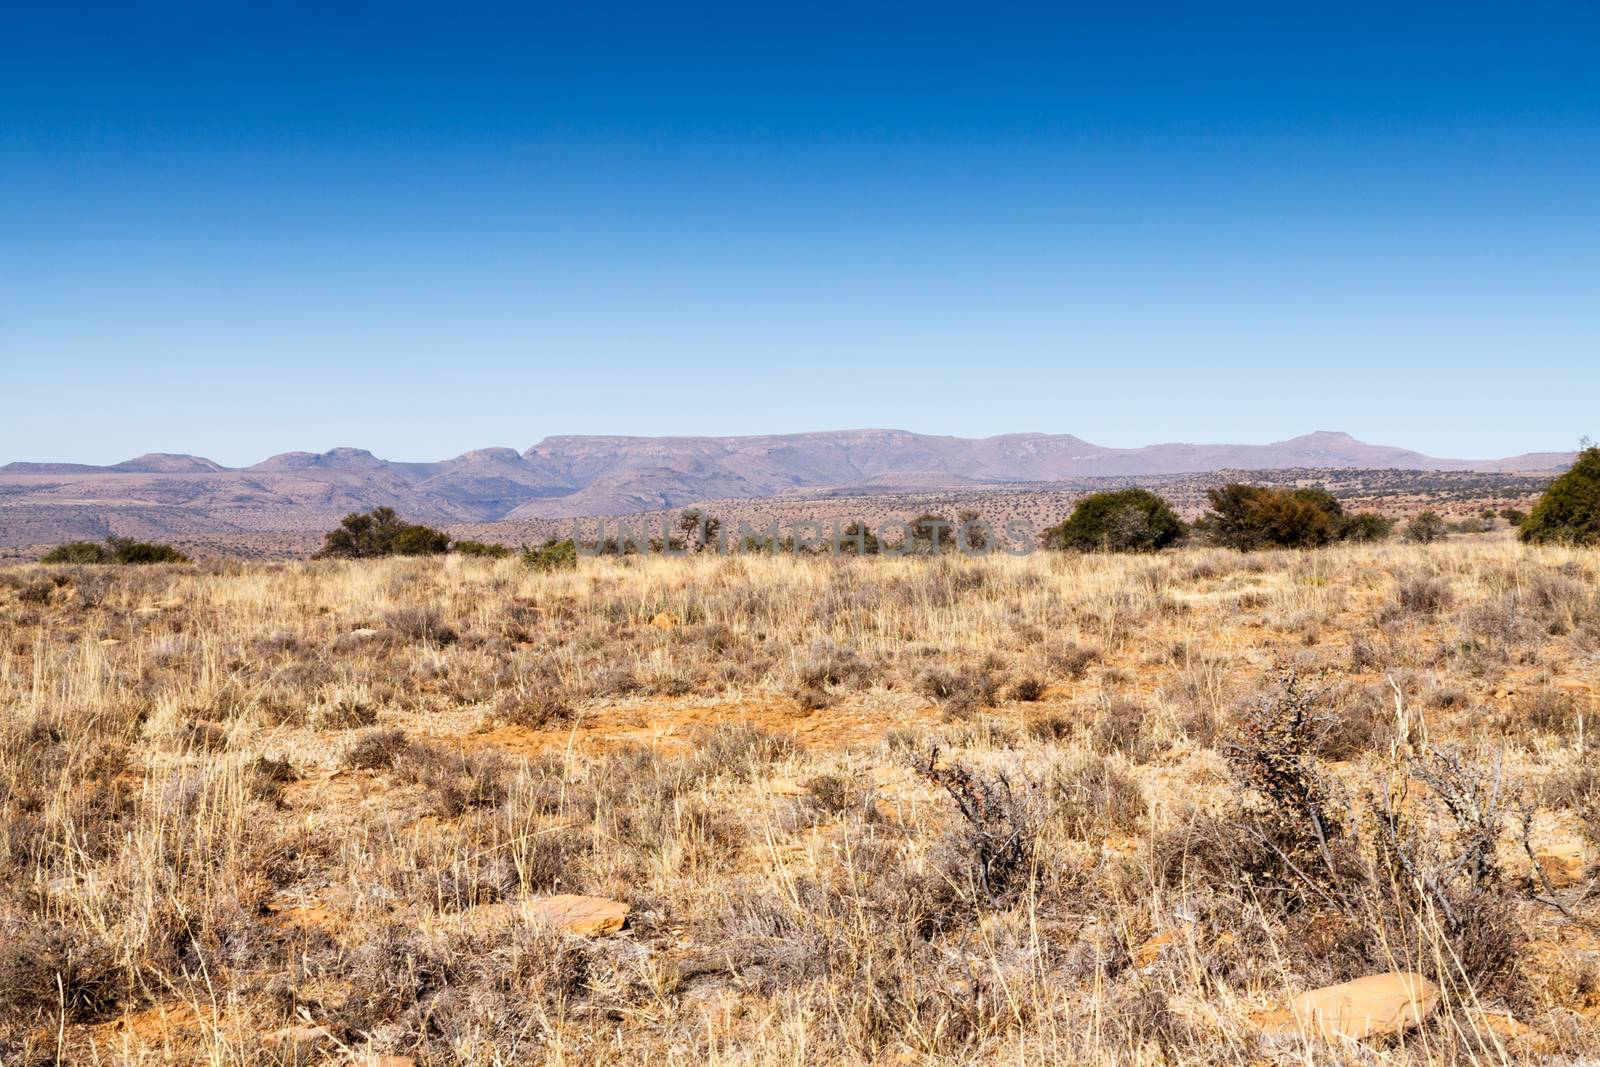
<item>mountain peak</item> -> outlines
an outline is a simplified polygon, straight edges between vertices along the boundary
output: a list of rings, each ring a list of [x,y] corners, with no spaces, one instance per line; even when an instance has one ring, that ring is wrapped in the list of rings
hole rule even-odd
[[[109,470],[143,473],[211,473],[225,471],[224,467],[206,458],[185,454],[148,453],[112,465]]]

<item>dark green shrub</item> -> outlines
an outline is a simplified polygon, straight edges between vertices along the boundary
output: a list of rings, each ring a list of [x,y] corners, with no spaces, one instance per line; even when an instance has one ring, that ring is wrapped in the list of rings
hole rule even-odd
[[[73,542],[54,547],[41,558],[41,562],[86,564],[107,563],[128,565],[172,562],[176,563],[187,562],[188,557],[170,545],[152,542],[144,542],[126,538],[110,537],[103,545],[92,542]]]
[[[521,556],[523,565],[535,571],[546,572],[576,568],[578,554],[573,539],[557,540],[552,538],[547,540],[540,546],[523,546]]]
[[[1338,540],[1357,542],[1375,542],[1385,540],[1391,535],[1395,524],[1393,520],[1374,512],[1345,513],[1336,524],[1335,533]]]
[[[442,554],[449,550],[450,540],[447,534],[423,525],[410,524],[405,526],[396,533],[391,544],[393,554],[407,556]]]
[[[80,541],[59,545],[46,552],[41,558],[41,562],[50,563],[91,564],[108,562],[106,549],[100,543]]]
[[[1082,551],[1109,551],[1142,552],[1159,550],[1177,542],[1186,534],[1184,524],[1161,497],[1144,489],[1133,488],[1124,490],[1094,493],[1079,501],[1070,517],[1045,532],[1046,544],[1052,547]]]
[[[1270,547],[1306,548],[1326,544],[1335,538],[1335,515],[1328,510],[1327,505],[1339,506],[1325,490],[1279,490],[1237,483],[1231,483],[1208,491],[1211,509],[1197,525],[1214,543],[1244,551]]]
[[[1514,527],[1519,527],[1527,519],[1527,513],[1515,508],[1503,508],[1498,515],[1510,525]]]
[[[107,539],[107,546],[111,561],[120,564],[180,563],[188,561],[188,557],[169,545],[115,537]]]
[[[1413,542],[1427,544],[1443,539],[1448,531],[1445,521],[1434,512],[1430,510],[1421,513],[1408,522],[1405,529],[1406,539]]]
[[[932,551],[948,549],[954,547],[956,524],[947,517],[933,513],[924,513],[908,521],[910,532],[910,548],[914,551]]]
[[[1600,544],[1600,446],[1583,449],[1572,467],[1552,482],[1520,527],[1519,536],[1524,541],[1532,543],[1556,543],[1582,545]]]
[[[449,536],[430,527],[404,522],[392,508],[378,507],[367,513],[351,513],[342,520],[340,526],[325,535],[324,547],[312,558],[370,558],[394,555],[419,555],[443,553],[449,549]]]
[[[463,540],[453,542],[450,547],[450,551],[459,555],[497,559],[504,558],[510,554],[510,549],[506,546],[473,540]]]

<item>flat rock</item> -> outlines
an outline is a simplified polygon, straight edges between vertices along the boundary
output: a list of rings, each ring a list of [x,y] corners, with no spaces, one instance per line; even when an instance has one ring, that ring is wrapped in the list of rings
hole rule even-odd
[[[1544,877],[1553,888],[1566,888],[1577,884],[1581,881],[1586,865],[1585,851],[1581,841],[1571,840],[1541,847],[1535,851],[1535,859]]]
[[[528,912],[536,920],[560,927],[570,932],[587,936],[597,936],[614,932],[622,928],[631,909],[627,904],[605,898],[566,894],[534,899],[527,903]]]
[[[332,1038],[329,1032],[320,1026],[306,1025],[298,1025],[285,1027],[262,1036],[262,1044],[270,1048],[281,1049],[301,1049]]]
[[[1387,972],[1309,991],[1291,999],[1286,1011],[1267,1013],[1255,1018],[1267,1030],[1284,1034],[1310,1033],[1329,1039],[1359,1039],[1382,1034],[1396,1034],[1414,1027],[1431,1015],[1437,1007],[1439,996],[1438,987],[1422,975],[1411,972]]]

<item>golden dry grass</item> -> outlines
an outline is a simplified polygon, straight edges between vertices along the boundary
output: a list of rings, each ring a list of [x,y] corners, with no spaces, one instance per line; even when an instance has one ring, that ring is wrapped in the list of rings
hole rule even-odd
[[[556,575],[473,559],[0,570],[0,1063],[338,1063],[388,1053],[432,1063],[1336,1063],[1573,1062],[1600,1038],[1600,949],[1591,881],[1600,763],[1588,738],[1600,668],[1599,556],[1482,538],[1249,556],[1196,548],[1154,557],[604,559]],[[1234,751],[1287,670],[1316,695],[1309,761],[1348,831],[1324,871],[1302,871]],[[1350,1047],[1265,1035],[1255,1021],[1295,991],[1393,967],[1422,970],[1446,989],[1440,1014],[1406,1039]],[[1450,864],[1471,833],[1427,779],[1451,753],[1470,782],[1501,783],[1486,875],[1470,879]],[[556,891],[614,897],[633,908],[620,934],[584,939],[530,922],[524,902]],[[1443,888],[1433,895],[1385,853],[1373,802],[1396,797],[1403,856]],[[985,850],[1010,834],[1023,843],[1021,866],[980,879]],[[990,823],[963,820],[956,795],[986,784]],[[1531,806],[1527,847],[1553,854],[1539,880],[1521,842],[1523,800]]]

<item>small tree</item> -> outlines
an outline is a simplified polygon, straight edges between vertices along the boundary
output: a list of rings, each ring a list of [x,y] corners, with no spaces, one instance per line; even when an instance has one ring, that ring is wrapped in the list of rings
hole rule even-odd
[[[1081,551],[1147,552],[1159,550],[1177,542],[1185,535],[1186,527],[1162,497],[1143,489],[1131,489],[1094,493],[1078,501],[1070,517],[1044,532],[1045,543],[1050,547]]]
[[[701,552],[716,544],[720,534],[721,520],[705,511],[696,508],[684,510],[680,515],[678,527],[683,536],[684,547],[693,552]]]
[[[1520,526],[1519,536],[1525,542],[1588,545],[1600,544],[1600,446],[1584,448],[1570,469],[1550,483],[1545,492]]]
[[[449,536],[428,526],[404,522],[391,507],[378,507],[367,513],[352,513],[344,517],[340,526],[325,535],[324,547],[312,558],[372,558],[393,555],[419,555],[443,553],[449,549]]]
[[[1405,529],[1405,537],[1410,541],[1423,544],[1432,543],[1445,537],[1447,530],[1446,522],[1436,513],[1428,510],[1419,514],[1409,521]]]

